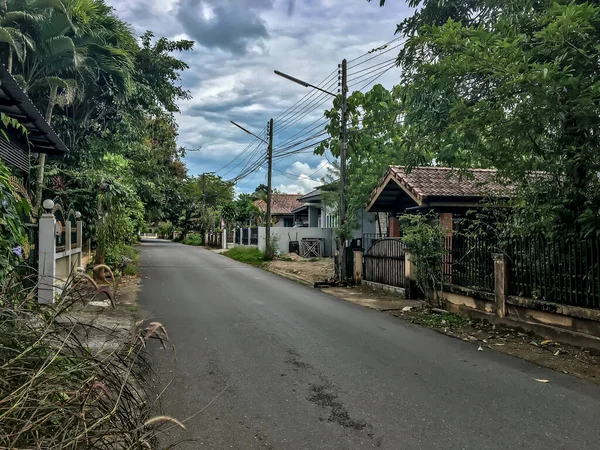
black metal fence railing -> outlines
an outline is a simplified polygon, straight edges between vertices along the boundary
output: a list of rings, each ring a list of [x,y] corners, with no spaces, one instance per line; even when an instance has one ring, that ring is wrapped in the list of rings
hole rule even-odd
[[[479,236],[475,237],[456,234],[445,238],[445,247],[446,253],[442,259],[442,267],[445,282],[463,287],[490,292],[494,292],[494,272],[493,253],[497,251],[497,246],[495,240],[486,236]]]
[[[558,303],[588,308],[600,309],[600,239],[596,238],[585,239],[573,238],[568,238],[549,240],[538,236],[539,238],[515,239],[510,243],[507,253],[507,260],[509,267],[509,294]]]
[[[259,242],[258,232],[259,232],[258,228],[251,228],[250,231],[250,245],[257,245],[259,244],[258,240]]]
[[[249,243],[249,233],[247,228],[243,228],[242,231],[242,244],[244,245],[248,245]]]

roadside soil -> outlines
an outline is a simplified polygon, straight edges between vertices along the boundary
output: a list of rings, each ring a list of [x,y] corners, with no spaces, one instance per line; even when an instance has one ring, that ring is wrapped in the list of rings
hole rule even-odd
[[[447,335],[473,344],[474,351],[497,351],[509,354],[534,363],[599,384],[600,384],[600,355],[592,351],[545,339],[533,334],[527,334],[508,328],[495,326],[483,321],[471,320],[455,314],[434,310],[419,300],[406,300],[399,296],[367,287],[363,286],[350,288],[323,288],[322,291],[338,298],[383,312],[419,325],[425,326]],[[311,285],[318,281],[328,278],[333,274],[333,259],[306,260],[293,255],[297,257],[294,261],[276,260],[265,266],[277,273],[287,274],[293,278]]]
[[[327,280],[333,277],[334,273],[334,265],[333,258],[316,258],[308,259],[302,258],[293,253],[282,255],[281,259],[277,259],[266,264],[266,268],[286,273],[304,280],[310,284],[321,281]]]

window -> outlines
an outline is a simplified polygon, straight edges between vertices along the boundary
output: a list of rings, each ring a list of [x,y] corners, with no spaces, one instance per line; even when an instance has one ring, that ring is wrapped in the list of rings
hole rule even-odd
[[[284,227],[293,227],[294,224],[293,219],[289,218],[284,218]]]

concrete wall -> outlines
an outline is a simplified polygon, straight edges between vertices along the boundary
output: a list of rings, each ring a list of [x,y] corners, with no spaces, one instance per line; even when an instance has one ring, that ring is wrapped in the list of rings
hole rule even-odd
[[[450,311],[473,318],[486,320],[492,323],[535,333],[546,338],[594,349],[600,350],[600,311],[511,296],[507,296],[505,316],[499,317],[497,304],[494,300],[494,294],[467,289],[452,285],[445,285],[443,291],[438,293],[439,297],[443,299],[444,308]]]
[[[318,238],[323,239],[323,256],[329,257],[334,255],[335,241],[335,233],[333,229],[329,228],[317,228],[300,227],[296,228],[271,228],[271,236],[278,238],[278,249],[281,254],[288,253],[290,240],[293,241],[297,240],[300,241],[304,238]],[[266,229],[263,227],[259,227],[259,242],[258,246],[261,251],[265,251],[265,243]]]

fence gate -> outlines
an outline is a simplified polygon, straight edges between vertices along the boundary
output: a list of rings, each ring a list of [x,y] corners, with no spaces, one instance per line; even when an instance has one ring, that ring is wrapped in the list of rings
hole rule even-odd
[[[386,238],[375,241],[373,244],[365,253],[363,259],[364,266],[363,277],[364,280],[397,287],[405,287],[405,257],[404,246],[399,238]]]

